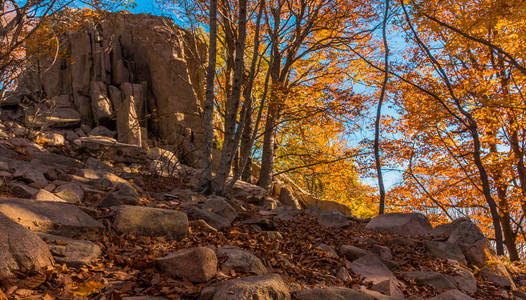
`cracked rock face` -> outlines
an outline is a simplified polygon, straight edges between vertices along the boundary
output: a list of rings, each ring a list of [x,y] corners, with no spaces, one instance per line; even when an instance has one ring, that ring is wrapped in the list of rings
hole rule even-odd
[[[205,72],[201,66],[206,63],[206,44],[193,35],[164,18],[142,14],[111,13],[99,24],[89,24],[79,31],[66,34],[60,38],[71,59],[45,57],[39,58],[40,71],[30,71],[24,75],[13,98],[19,102],[23,98],[47,100],[43,106],[35,107],[31,112],[43,111],[47,114],[27,113],[26,125],[34,127],[45,126],[59,128],[75,127],[83,123],[91,127],[103,126],[117,131],[117,141],[142,147],[154,139],[176,146],[178,157],[184,157],[186,164],[198,166],[204,140],[200,115],[204,94],[204,84]]]

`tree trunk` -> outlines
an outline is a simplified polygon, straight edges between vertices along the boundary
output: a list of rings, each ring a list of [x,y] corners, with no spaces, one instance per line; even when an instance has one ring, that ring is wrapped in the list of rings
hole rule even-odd
[[[273,60],[270,66],[270,76],[272,84],[271,88],[271,92],[264,134],[261,168],[258,183],[259,186],[267,190],[270,190],[272,182],[272,176],[274,160],[275,125],[277,121],[279,112],[278,107],[279,100],[278,97],[278,90],[280,87],[280,73],[281,63],[280,40],[279,36],[280,24],[281,6],[278,7],[272,10],[274,21],[274,28],[271,39]]]
[[[214,181],[214,191],[218,194],[224,194],[226,180],[230,172],[231,168],[235,145],[234,141],[234,137],[236,129],[236,123],[241,95],[241,86],[244,70],[244,54],[246,33],[247,13],[247,0],[239,0],[239,17],[234,68],[234,78],[232,88],[232,95],[231,100],[227,108],[225,118],[225,129],[223,146],[219,169],[217,171],[216,177]]]
[[[389,67],[388,63],[389,51],[386,32],[387,20],[389,8],[389,0],[385,0],[385,8],[383,22],[382,32],[384,48],[384,77],[380,97],[378,102],[376,118],[375,123],[375,132],[374,147],[375,163],[377,172],[379,192],[380,193],[379,210],[380,215],[384,213],[385,205],[385,190],[382,171],[381,167],[380,152],[379,140],[380,136],[380,127],[381,113],[382,105],[384,100],[386,89],[389,76]]]
[[[210,28],[208,63],[206,82],[206,91],[204,107],[203,129],[206,142],[203,153],[203,173],[200,180],[200,188],[206,193],[211,192],[212,160],[211,153],[212,155],[214,137],[213,130],[214,102],[214,83],[216,64],[217,34],[217,0],[210,0],[210,8],[209,12]]]

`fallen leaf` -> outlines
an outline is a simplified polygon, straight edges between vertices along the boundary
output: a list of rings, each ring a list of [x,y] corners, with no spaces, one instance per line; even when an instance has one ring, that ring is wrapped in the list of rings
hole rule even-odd
[[[88,281],[83,283],[75,285],[69,290],[69,292],[75,295],[83,296],[87,296],[99,293],[102,289],[104,286],[104,284],[99,282],[93,281]]]

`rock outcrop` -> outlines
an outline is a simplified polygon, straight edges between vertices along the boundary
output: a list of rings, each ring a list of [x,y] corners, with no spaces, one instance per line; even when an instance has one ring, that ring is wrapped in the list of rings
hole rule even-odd
[[[83,124],[90,126],[101,125],[117,131],[118,141],[139,146],[150,146],[154,144],[170,144],[181,160],[190,165],[198,165],[203,138],[200,114],[204,91],[204,67],[206,63],[206,45],[194,35],[175,25],[170,19],[143,14],[108,13],[99,24],[86,23],[83,28],[60,37],[62,48],[67,52],[57,58],[45,56],[39,59],[40,71],[31,71],[24,74],[15,94],[14,102],[46,100],[44,104],[34,106],[26,112],[26,125],[33,127],[48,127],[65,128]],[[70,17],[76,15],[78,11],[69,11]]]

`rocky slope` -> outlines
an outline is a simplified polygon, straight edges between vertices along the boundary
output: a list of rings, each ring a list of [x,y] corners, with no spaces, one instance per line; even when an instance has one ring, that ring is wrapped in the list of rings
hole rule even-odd
[[[16,114],[17,108],[3,107],[0,116],[0,176],[2,180],[0,195],[0,299],[69,299],[86,297],[97,299],[453,299],[526,299],[524,288],[526,277],[519,266],[501,262],[493,256],[488,240],[470,220],[462,219],[433,228],[421,214],[387,214],[370,220],[361,220],[334,210],[324,210],[316,205],[301,211],[292,203],[270,197],[259,187],[240,181],[228,197],[206,196],[190,190],[199,175],[199,170],[181,164],[169,150],[151,147],[148,151],[139,146],[119,142],[112,138],[116,133],[105,127],[73,126],[69,129],[36,131],[25,126],[24,119]]]

